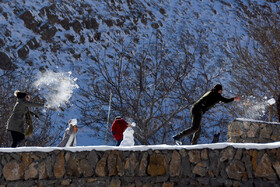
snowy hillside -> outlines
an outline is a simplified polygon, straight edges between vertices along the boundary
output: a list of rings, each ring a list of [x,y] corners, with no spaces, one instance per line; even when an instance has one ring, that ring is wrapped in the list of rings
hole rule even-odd
[[[185,58],[185,54],[191,54],[195,58],[194,69],[192,75],[206,74],[218,82],[227,83],[230,74],[222,72],[228,72],[231,66],[226,55],[229,51],[225,48],[235,35],[244,35],[239,20],[234,13],[237,5],[234,0],[192,0],[188,1],[174,0],[170,1],[152,0],[135,1],[131,0],[114,0],[110,1],[96,0],[84,0],[78,1],[70,0],[61,0],[57,1],[49,0],[18,1],[2,0],[0,10],[0,69],[5,70],[14,70],[27,73],[32,82],[36,80],[38,75],[47,71],[65,73],[69,72],[77,85],[71,93],[72,97],[68,98],[70,103],[65,111],[57,111],[64,114],[61,118],[60,114],[56,117],[66,123],[69,118],[81,118],[78,109],[72,104],[80,100],[79,90],[84,89],[91,83],[95,64],[100,59],[107,62],[107,68],[112,71],[114,62],[118,56],[125,54],[124,62],[137,57],[137,51],[145,48],[152,43],[161,42],[170,59],[177,59],[178,62]],[[103,144],[103,139],[91,141],[78,142],[78,145]],[[185,39],[194,43],[183,43]],[[256,1],[261,4],[266,1]]]
[[[238,22],[231,11],[234,9],[234,4],[229,1],[173,1],[169,2],[151,1],[104,1],[59,1],[55,4],[50,1],[37,1],[20,1],[16,3],[13,1],[5,1],[1,3],[1,38],[2,48],[1,52],[6,54],[13,64],[26,70],[31,69],[38,69],[42,71],[46,69],[63,69],[65,71],[73,71],[75,76],[81,76],[86,74],[93,61],[96,56],[95,52],[106,53],[106,55],[114,57],[120,49],[121,45],[133,45],[141,47],[151,41],[155,40],[155,35],[159,34],[163,35],[163,39],[169,42],[167,47],[172,48],[180,38],[187,31],[190,37],[200,38],[199,34],[204,34],[203,38],[208,40],[201,41],[201,45],[205,44],[213,53],[211,57],[213,63],[218,62],[217,58],[222,57],[219,45],[225,45],[235,32],[240,32]],[[193,49],[189,49],[191,53]]]

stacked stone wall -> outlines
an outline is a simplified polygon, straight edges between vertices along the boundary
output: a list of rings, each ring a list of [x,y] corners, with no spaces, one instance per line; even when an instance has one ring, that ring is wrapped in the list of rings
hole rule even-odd
[[[266,143],[280,141],[280,123],[272,122],[268,122],[253,120],[248,120],[236,119],[228,125],[228,142],[239,143]]]
[[[72,187],[83,186],[96,186],[101,187],[105,186],[116,187],[124,186],[129,187],[138,186],[144,187],[203,186],[280,186],[280,146],[272,149],[265,149],[261,150],[253,149],[248,150],[228,145],[221,149],[213,149],[207,148],[193,149],[193,146],[174,146],[174,150],[159,150],[153,149],[128,151],[115,149],[104,151],[93,149],[88,151],[74,152],[60,149],[47,152],[0,152],[0,187],[9,186],[17,187],[32,186],[68,186]]]

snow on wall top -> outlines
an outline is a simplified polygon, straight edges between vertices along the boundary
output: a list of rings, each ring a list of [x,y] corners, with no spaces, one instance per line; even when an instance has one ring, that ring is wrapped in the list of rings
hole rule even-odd
[[[224,149],[231,146],[235,148],[248,150],[253,149],[261,150],[262,149],[275,149],[280,148],[280,142],[274,142],[272,143],[262,143],[264,144],[258,143],[220,143],[210,144],[188,145],[184,145],[180,146],[172,145],[168,145],[164,144],[160,145],[153,145],[145,146],[147,145],[131,146],[122,146],[124,147],[108,146],[104,145],[100,146],[81,146],[65,148],[57,147],[29,147],[7,148],[0,148],[0,152],[11,152],[9,153],[16,152],[51,152],[57,150],[62,150],[74,152],[91,151],[93,150],[98,151],[119,150],[122,151],[137,151],[160,150],[178,150],[185,149],[189,150],[200,149]]]
[[[275,124],[280,125],[280,123],[278,122],[270,122],[258,120],[249,119],[245,118],[237,118],[233,121],[238,121],[249,122],[260,123],[271,124]]]

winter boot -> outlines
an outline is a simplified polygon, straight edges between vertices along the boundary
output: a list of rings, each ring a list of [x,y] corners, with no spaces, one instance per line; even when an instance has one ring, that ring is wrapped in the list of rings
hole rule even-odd
[[[179,139],[178,135],[176,135],[172,137],[176,144],[177,145],[182,145],[182,143]]]

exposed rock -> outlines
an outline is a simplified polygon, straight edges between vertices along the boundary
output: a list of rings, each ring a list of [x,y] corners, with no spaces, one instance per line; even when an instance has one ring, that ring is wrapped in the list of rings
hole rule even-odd
[[[235,152],[234,148],[232,147],[227,147],[227,148],[221,151],[220,156],[220,161],[223,162],[227,160],[231,161],[233,159]]]
[[[0,38],[0,48],[4,47],[5,45],[5,44],[4,40]]]
[[[209,186],[210,182],[210,179],[205,177],[198,177],[197,180],[198,181],[200,185],[207,186]]]
[[[41,162],[38,167],[39,176],[39,180],[46,179],[47,178],[46,163],[45,162]]]
[[[127,176],[135,176],[136,174],[136,168],[138,167],[139,163],[137,157],[135,153],[132,153],[132,154],[127,160],[125,164],[125,172]]]
[[[73,54],[73,56],[76,60],[77,59],[81,58],[81,54]]]
[[[62,180],[61,183],[61,185],[65,186],[69,186],[71,182],[71,180],[69,179],[65,179],[67,180]]]
[[[186,151],[184,150],[180,150],[181,158],[181,163],[182,161],[181,167],[181,171],[180,171],[182,176],[184,176],[191,177],[193,175],[190,160],[189,162],[189,157]]]
[[[248,121],[244,122],[243,123],[244,127],[246,130],[250,129],[251,125],[251,122],[246,122]]]
[[[236,153],[234,157],[234,159],[239,160],[241,159],[243,151],[242,149],[237,149]]]
[[[65,36],[68,40],[69,41],[72,43],[75,43],[75,37],[72,35],[67,33],[66,35],[65,33]]]
[[[64,156],[64,152],[60,152],[57,157],[56,160],[55,164],[54,165],[54,174],[57,179],[60,178],[62,178],[64,176],[65,172],[65,165]]]
[[[243,176],[245,171],[245,167],[244,167],[243,163],[237,160],[233,160],[233,161],[229,163],[229,164],[226,168],[226,172],[229,178],[237,180],[241,180]]]
[[[69,158],[67,162],[67,164],[66,171],[67,175],[78,177],[80,177],[82,175],[82,171],[80,167],[79,160],[80,159],[76,158],[76,156],[72,153]]]
[[[13,181],[17,180],[22,179],[24,172],[24,167],[23,165],[16,162],[16,161],[13,161],[9,162],[4,166],[3,171],[4,178],[8,181]]]
[[[55,35],[57,31],[56,27],[49,25],[45,25],[43,29],[42,27],[43,32],[41,33],[41,37],[42,39],[47,41],[51,41],[52,39]]]
[[[108,157],[107,161],[108,167],[109,176],[112,176],[117,175],[118,171],[117,170],[117,166],[116,168],[117,164],[117,155],[112,152],[111,152]]]
[[[26,59],[29,53],[29,48],[26,46],[24,46],[17,51],[19,57],[24,60],[25,59]]]
[[[40,48],[40,44],[35,37],[34,38],[28,41],[27,44],[29,47],[29,48],[33,50],[38,48],[39,46]]]
[[[56,6],[57,5],[53,4],[52,5],[48,7],[44,7],[43,10],[45,10],[48,20],[51,24],[54,24],[58,22],[58,16],[55,14],[56,10]]]
[[[203,149],[201,152],[201,159],[204,160],[208,160],[208,158],[207,149]]]
[[[272,131],[272,127],[270,126],[266,126],[260,130],[260,138],[270,138]]]
[[[138,175],[141,176],[146,176],[147,174],[146,170],[148,163],[148,153],[145,152],[142,157],[141,161],[140,162]]]
[[[113,20],[109,19],[107,20],[103,20],[103,22],[105,22],[108,27],[112,27],[114,24]]]
[[[174,177],[175,176],[179,176],[180,174],[181,158],[180,154],[176,151],[174,150],[172,154],[172,158],[170,164],[170,176]]]
[[[115,22],[116,26],[121,27],[123,27],[126,20],[125,18],[121,19],[116,19],[116,24]],[[138,20],[137,18],[134,18],[134,23],[137,24]]]
[[[25,168],[29,166],[32,162],[32,158],[30,157],[30,153],[22,153],[22,160],[24,167]]]
[[[0,179],[2,176],[3,168],[1,164],[0,165]]]
[[[121,187],[121,181],[117,179],[113,179],[112,181],[111,179],[110,187]]]
[[[61,19],[60,23],[62,27],[66,30],[69,30],[70,28],[70,23],[68,18],[66,18],[62,20]]]
[[[263,177],[268,179],[269,180],[276,180],[277,178],[277,176],[275,174],[273,169],[272,168],[270,160],[267,154],[265,153],[256,167],[256,170],[255,175],[258,177]]]
[[[71,24],[73,28],[73,29],[76,33],[80,33],[80,32],[82,29],[82,24],[77,20],[76,20]]]
[[[174,183],[166,182],[165,181],[162,185],[162,187],[174,187]]]
[[[166,13],[165,9],[161,7],[159,11],[162,15],[165,15]]]
[[[207,161],[201,161],[203,162],[199,162],[198,165],[197,163],[193,169],[193,173],[201,176],[205,176],[208,171],[208,165]]]
[[[23,20],[26,27],[37,33],[39,31],[38,28],[39,23],[36,21],[34,17],[30,11],[25,11],[24,13],[20,15],[20,18]]]
[[[95,172],[98,176],[103,177],[107,175],[108,171],[106,163],[107,159],[107,154],[105,153],[101,159],[99,161],[96,166],[95,171]]]
[[[27,169],[28,170],[25,170],[24,178],[25,180],[37,178],[38,176],[38,170],[36,168],[38,167],[38,163],[32,162],[34,163],[31,163]]]
[[[102,33],[98,32],[94,34],[94,38],[97,42],[98,41],[101,39],[101,34]]]
[[[87,20],[84,20],[85,27],[88,29],[91,29],[98,30],[99,26],[99,25],[96,20],[95,18],[91,18]]]
[[[196,150],[190,150],[188,153],[190,162],[192,163],[196,163],[200,162],[200,152]]]
[[[154,154],[150,156],[150,159],[148,167],[148,174],[154,177],[155,176],[163,175],[166,174],[166,170],[165,157],[162,155],[158,154]]]
[[[89,163],[94,169],[99,159],[97,154],[95,150],[93,150],[89,153],[88,158]]]
[[[280,162],[279,161],[275,161],[277,162],[273,163],[273,167],[275,170],[279,178],[280,178]]]
[[[253,137],[257,137],[257,133],[259,128],[259,125],[255,123],[253,123],[250,127],[247,132],[247,136],[251,138]]]
[[[157,29],[159,28],[159,24],[157,23],[152,23],[151,26],[152,28]]]
[[[247,177],[249,178],[253,178],[253,174],[252,171],[253,173],[253,168],[252,163],[250,157],[247,152],[243,152],[243,156],[242,160],[244,164],[245,162],[245,166],[247,173]]]
[[[124,155],[122,151],[118,151],[117,156],[118,154],[117,161],[117,166],[118,174],[119,176],[123,176],[125,173],[125,167],[124,169],[125,165],[125,159]]]
[[[231,122],[233,123],[229,124],[228,136],[231,137],[240,136],[244,133],[243,132],[241,129],[243,128],[243,124],[241,122],[235,121],[236,122]]]
[[[92,167],[86,159],[82,159],[80,162],[80,164],[81,172],[82,172],[84,177],[89,177],[93,175],[93,169]]]
[[[52,157],[47,157],[46,160],[46,172],[47,176],[51,178],[52,176],[53,178],[53,166]]]

